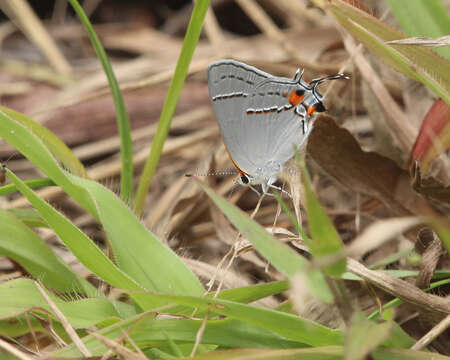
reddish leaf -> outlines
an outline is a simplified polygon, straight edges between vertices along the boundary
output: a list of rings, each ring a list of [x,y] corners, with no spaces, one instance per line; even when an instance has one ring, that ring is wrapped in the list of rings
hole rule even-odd
[[[410,158],[410,167],[416,160],[420,162],[421,170],[425,173],[428,169],[431,161],[445,151],[450,147],[450,106],[441,99],[438,99],[430,109],[424,119],[419,133],[412,150]]]

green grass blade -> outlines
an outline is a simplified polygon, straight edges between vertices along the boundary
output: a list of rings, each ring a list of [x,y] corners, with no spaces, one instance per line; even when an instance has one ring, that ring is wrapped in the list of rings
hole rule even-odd
[[[394,40],[400,40],[407,37],[405,34],[384,23],[363,11],[342,0],[332,0],[325,8],[332,13],[340,23],[344,27],[356,38],[360,41],[385,62],[396,70],[409,77],[426,85],[448,104],[450,104],[450,62],[432,50],[426,47],[410,45],[389,45],[385,43]]]
[[[48,224],[45,221],[40,215],[39,212],[34,209],[30,208],[12,208],[7,210],[10,213],[18,219],[25,224],[30,227],[44,227],[48,228]]]
[[[80,261],[87,268],[100,278],[112,285],[120,288],[129,289],[142,289],[137,283],[126,274],[121,271],[86,235],[66,218],[38,196],[7,168],[7,175],[20,191],[40,213],[41,215],[64,243]]]
[[[150,291],[169,293],[173,294],[202,295],[205,291],[199,280],[174,252],[160,241],[140,222],[132,211],[112,192],[96,182],[71,175],[72,182],[86,189],[90,194],[96,206],[100,221],[106,233],[112,248],[115,260],[118,266],[146,289]]]
[[[8,115],[0,109],[0,137],[13,146],[24,156],[29,160],[74,199],[80,203],[93,217],[98,218],[95,207],[88,193],[82,188],[70,182],[67,176],[68,172],[63,170],[59,165],[55,158],[40,138],[19,121]]]
[[[100,61],[107,77],[115,106],[120,138],[121,138],[121,158],[122,162],[121,183],[121,197],[126,204],[132,199],[133,187],[133,160],[132,143],[130,125],[127,111],[119,85],[105,51],[88,18],[77,0],[69,0],[70,3],[88,32],[89,37]]]
[[[26,116],[23,114],[3,106],[0,106],[0,110],[2,111],[10,117],[21,124],[40,139],[62,165],[71,172],[79,176],[84,177],[86,176],[86,171],[83,165],[66,144],[65,144],[51,131],[39,123]]]
[[[446,8],[441,0],[410,0],[406,1],[390,0],[386,0],[391,9],[399,25],[404,32],[411,36],[418,37],[430,37],[435,38],[450,34],[450,19]],[[434,49],[439,54],[450,60],[450,47],[438,47]]]
[[[118,320],[136,315],[132,305],[120,304],[101,297],[93,299],[81,299],[65,301],[55,295],[50,291],[46,292],[57,305],[71,325],[76,328],[88,328],[108,320],[114,319]],[[49,305],[37,288],[33,280],[25,279],[17,279],[0,284],[0,319],[8,319],[24,313],[34,308],[38,313],[42,309],[53,315],[54,320],[59,321],[54,315]]]
[[[186,77],[191,60],[201,32],[204,18],[210,2],[209,0],[198,0],[194,2],[194,8],[187,30],[181,51],[165,102],[162,110],[157,129],[152,144],[150,154],[146,160],[139,184],[135,201],[135,211],[138,216],[142,215],[146,196],[149,190],[150,185],[161,155],[162,149],[170,128],[171,121]]]
[[[144,293],[141,298],[144,302],[146,297],[151,303],[157,299],[170,303],[174,303],[189,306],[193,308],[208,309],[212,312],[220,314],[229,318],[239,320],[254,326],[269,330],[287,339],[314,346],[337,345],[342,344],[344,340],[343,333],[339,330],[330,329],[311,320],[299,317],[299,316],[260,307],[238,303],[226,300],[210,299],[202,297],[184,296]]]
[[[388,338],[391,330],[393,321],[391,320],[378,324],[367,319],[363,313],[357,311],[353,316],[349,329],[346,335],[346,341],[344,355],[344,360],[356,360],[365,358],[379,345]]]
[[[308,261],[286,245],[278,241],[263,228],[242,211],[233,205],[229,203],[223,198],[213,192],[209,187],[202,183],[198,182],[206,193],[228,218],[231,222],[253,245],[276,269],[293,281],[296,275],[300,273],[305,273],[309,289],[313,294],[322,300],[328,302],[332,301],[332,295],[325,280],[320,271],[311,268]]]
[[[99,331],[99,334],[111,339],[116,339],[123,335],[123,331],[134,329],[128,333],[130,337],[138,346],[145,347],[149,345],[160,346],[168,342],[165,334],[179,344],[193,344],[202,320],[181,319],[157,320],[148,313],[123,320]],[[271,348],[278,349],[299,348],[306,347],[302,343],[286,339],[270,331],[253,326],[237,320],[226,319],[224,320],[208,320],[202,338],[202,344],[221,346],[227,348],[251,347],[266,349]],[[106,346],[90,334],[82,339],[86,346],[93,355],[100,356],[108,350]],[[61,349],[57,350],[52,354],[52,358],[77,358],[81,355],[75,345],[71,344]]]
[[[305,239],[305,240],[313,255],[317,259],[338,254],[343,251],[343,244],[335,227],[318,200],[312,189],[308,174],[305,166],[302,166],[302,180],[306,201],[306,210],[308,217],[309,230],[312,240]],[[327,275],[339,277],[346,271],[346,259],[341,259],[335,263],[322,268]]]
[[[32,189],[36,189],[49,186],[54,186],[56,185],[53,180],[52,180],[48,178],[42,178],[38,179],[33,179],[24,181],[25,184]],[[14,193],[18,191],[15,185],[13,184],[10,184],[0,187],[0,196],[9,194]]]
[[[59,292],[79,292],[85,294],[88,292],[92,295],[96,292],[95,288],[88,282],[74,273],[61,258],[54,253],[39,237],[36,233],[31,230],[21,221],[8,211],[4,210],[0,210],[0,256],[5,256],[13,260],[26,270],[26,272],[35,278],[41,280],[43,284]]]

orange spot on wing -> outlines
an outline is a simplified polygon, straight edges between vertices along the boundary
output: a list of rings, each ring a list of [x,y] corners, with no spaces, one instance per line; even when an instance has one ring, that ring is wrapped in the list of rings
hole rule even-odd
[[[296,91],[294,89],[289,96],[288,100],[293,106],[297,106],[301,102],[304,97],[304,95],[297,95]]]
[[[315,106],[312,106],[308,107],[307,111],[307,115],[311,115],[316,111],[316,107]]]

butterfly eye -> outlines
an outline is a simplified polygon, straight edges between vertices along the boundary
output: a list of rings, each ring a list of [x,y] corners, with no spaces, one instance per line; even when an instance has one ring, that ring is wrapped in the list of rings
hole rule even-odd
[[[248,177],[244,174],[243,173],[240,177],[241,180],[243,184],[247,185],[249,182],[249,181]]]
[[[320,102],[316,104],[315,107],[317,112],[322,112],[326,111],[326,109],[322,102]]]

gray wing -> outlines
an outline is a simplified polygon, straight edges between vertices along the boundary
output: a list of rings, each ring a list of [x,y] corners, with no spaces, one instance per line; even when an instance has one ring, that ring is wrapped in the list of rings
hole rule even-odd
[[[296,147],[301,147],[305,139],[308,134],[305,130],[305,113],[304,109],[301,105],[297,106],[291,104],[289,98],[292,92],[299,88],[298,84],[290,79],[273,77],[261,82],[248,97],[245,119],[242,123],[245,133],[254,134],[248,139],[247,146],[248,146],[247,153],[255,160],[254,167],[265,169],[270,165],[281,165],[293,156]]]
[[[231,60],[223,60],[209,66],[208,77],[209,90],[215,114],[226,146],[234,162],[246,173],[253,174],[259,169],[265,169],[269,165],[281,165],[294,155],[295,147],[300,147],[305,139],[308,133],[304,134],[304,110],[300,105],[297,109],[289,103],[289,94],[298,87],[297,83],[290,79],[273,76],[248,65]]]
[[[211,99],[215,115],[225,144],[231,157],[241,170],[250,174],[254,173],[256,169],[254,162],[253,153],[248,145],[249,139],[253,136],[252,132],[247,132],[248,127],[243,127],[243,123],[246,119],[246,115],[247,101],[249,94],[253,92],[253,88],[262,81],[271,77],[271,75],[248,65],[232,60],[222,60],[210,65],[208,72],[208,85]]]

